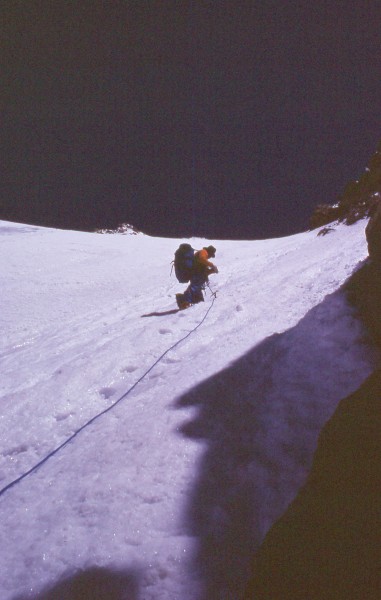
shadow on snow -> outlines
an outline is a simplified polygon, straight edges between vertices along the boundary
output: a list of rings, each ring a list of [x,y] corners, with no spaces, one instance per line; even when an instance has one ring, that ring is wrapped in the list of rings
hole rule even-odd
[[[160,317],[161,316],[166,316],[170,315],[175,314],[181,310],[178,308],[174,308],[176,309],[172,309],[165,311],[158,312],[160,311],[158,311],[145,314],[141,315],[142,318],[147,317],[151,317],[156,316]]]
[[[116,571],[98,567],[94,567],[86,570],[82,570],[67,576],[52,586],[43,590],[40,594],[33,596],[33,600],[138,600],[138,582],[136,573],[132,572]],[[30,600],[31,596],[17,596],[13,600]]]

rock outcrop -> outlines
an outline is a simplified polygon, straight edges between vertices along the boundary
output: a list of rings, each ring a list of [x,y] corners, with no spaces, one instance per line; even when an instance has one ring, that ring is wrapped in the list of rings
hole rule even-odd
[[[95,233],[106,234],[113,234],[132,235],[136,235],[142,232],[139,231],[139,230],[132,225],[125,223],[122,224],[118,225],[119,226],[115,229],[106,229],[108,228],[101,229],[97,229],[96,228]]]
[[[366,228],[366,236],[368,245],[368,249],[369,257],[371,261],[374,265],[378,266],[381,272],[381,200],[375,208],[374,212]]]
[[[356,272],[353,275],[346,286],[349,300],[358,308],[359,315],[377,344],[381,347],[381,201],[377,207],[366,228],[369,258],[362,267]]]
[[[311,216],[309,226],[311,230],[337,220],[345,223],[349,225],[360,219],[370,217],[381,198],[381,142],[375,153],[370,160],[362,176],[357,180],[348,183],[339,199],[334,205],[324,204],[318,205]]]

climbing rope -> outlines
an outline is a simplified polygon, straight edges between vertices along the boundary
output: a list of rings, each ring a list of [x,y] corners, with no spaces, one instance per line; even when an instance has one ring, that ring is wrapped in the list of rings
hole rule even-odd
[[[6,492],[14,486],[19,483],[29,475],[35,472],[44,464],[78,436],[82,431],[101,417],[113,409],[118,404],[129,395],[156,366],[166,355],[184,341],[191,335],[203,324],[212,308],[216,298],[215,294],[208,309],[200,322],[184,336],[173,344],[166,350],[159,357],[123,395],[111,405],[90,419],[61,444],[42,459],[35,465],[0,490],[0,497]]]
[[[214,300],[216,299],[217,295],[217,291],[213,291],[210,285],[209,281],[208,280],[206,284],[209,290],[211,295],[213,296]]]

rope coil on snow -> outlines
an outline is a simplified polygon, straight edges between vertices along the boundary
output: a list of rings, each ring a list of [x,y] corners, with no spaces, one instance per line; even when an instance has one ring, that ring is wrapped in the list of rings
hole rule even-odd
[[[215,301],[216,297],[215,295],[208,309],[200,322],[184,336],[173,344],[164,352],[160,356],[126,392],[117,400],[113,404],[97,414],[85,423],[61,444],[42,459],[35,465],[0,490],[0,497],[6,492],[29,475],[36,471],[45,463],[67,445],[75,438],[86,428],[111,410],[131,393],[138,385],[155,367],[166,355],[184,341],[201,326],[207,317]]]

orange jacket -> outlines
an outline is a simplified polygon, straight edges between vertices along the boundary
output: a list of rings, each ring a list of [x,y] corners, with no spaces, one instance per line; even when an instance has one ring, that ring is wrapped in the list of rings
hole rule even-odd
[[[214,264],[210,261],[208,260],[209,256],[207,250],[204,248],[195,253],[195,265],[196,269],[198,268],[202,269],[204,268],[206,269],[215,267],[214,266]]]

